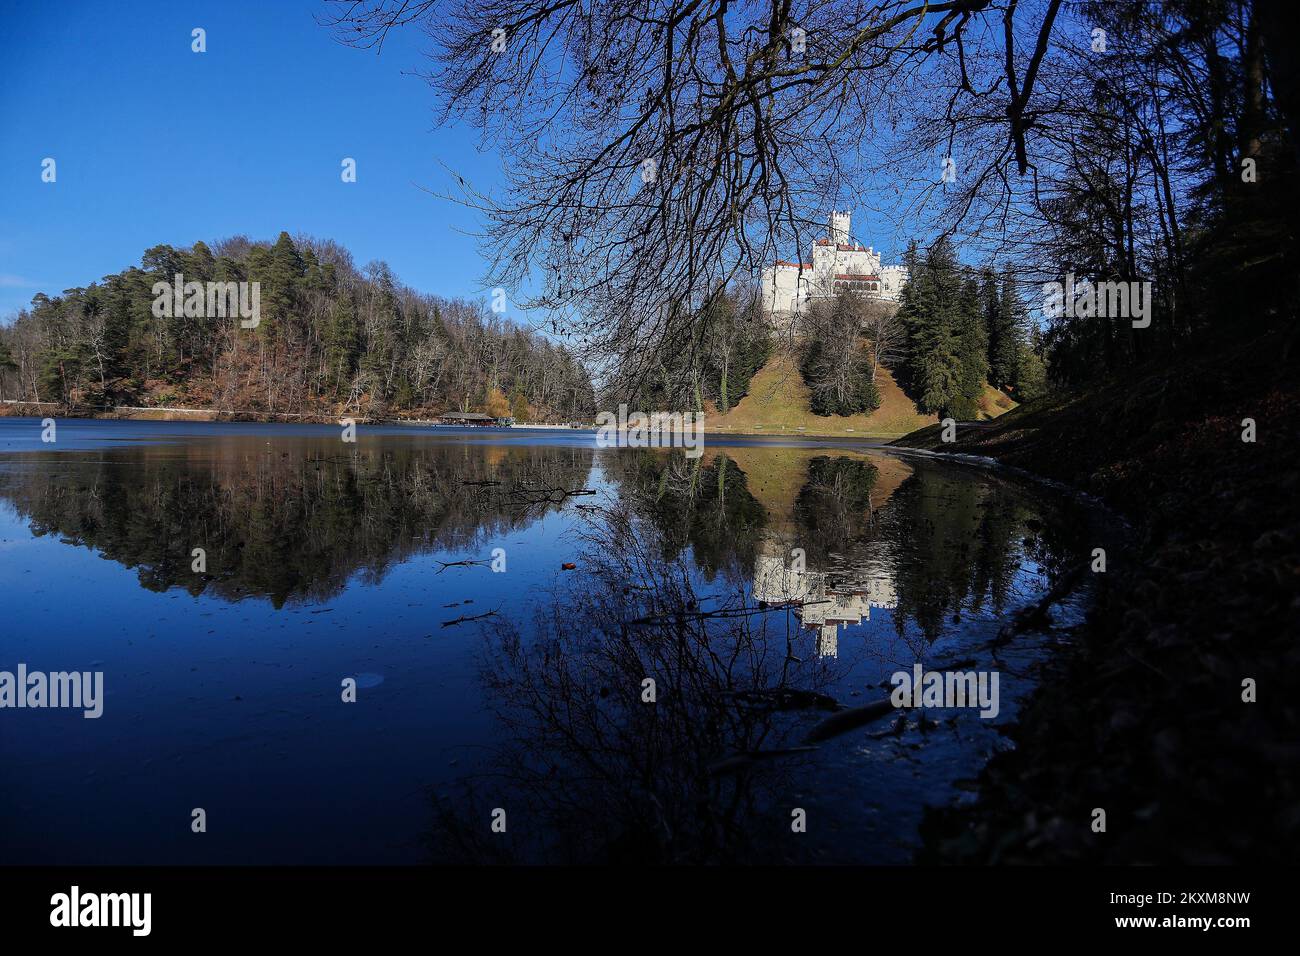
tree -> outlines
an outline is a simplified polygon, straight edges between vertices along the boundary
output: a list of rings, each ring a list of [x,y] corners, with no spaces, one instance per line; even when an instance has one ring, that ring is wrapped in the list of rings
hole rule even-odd
[[[946,409],[947,413],[958,419],[972,420],[978,417],[980,402],[988,375],[988,358],[989,342],[984,305],[978,280],[972,276],[963,283],[958,307],[957,352],[960,367],[958,391]]]
[[[949,240],[940,238],[927,252],[923,260],[913,248],[907,256],[910,278],[903,288],[898,316],[906,331],[904,383],[922,412],[934,414],[946,413],[958,398],[962,381],[958,334],[961,285],[954,248]]]
[[[805,322],[805,336],[800,367],[803,378],[811,391],[810,406],[815,415],[845,415],[873,411],[880,403],[880,396],[873,379],[874,358],[860,336],[864,302],[853,293],[845,291],[832,300],[818,302],[810,309]]]
[[[705,352],[702,389],[705,395],[714,400],[720,412],[725,414],[748,393],[750,380],[771,355],[771,336],[755,290],[751,288],[738,288],[717,295],[707,307],[710,313],[703,322],[709,338],[709,346]]]
[[[484,408],[486,413],[495,418],[508,417],[511,413],[511,405],[505,394],[498,387],[489,387],[485,395]]]
[[[1041,398],[1049,392],[1048,367],[1043,355],[1042,335],[1036,328],[1031,335],[1030,342],[1022,344],[1018,364],[1016,399],[1022,403],[1031,403]]]
[[[510,407],[510,415],[518,422],[526,422],[530,420],[530,414],[527,400],[521,388],[517,387],[511,396]]]
[[[1020,358],[1023,351],[1026,319],[1024,306],[1016,292],[1015,282],[1010,269],[1005,269],[999,278],[991,270],[985,271],[984,286],[985,313],[989,334],[989,383],[1007,392],[1017,385],[1020,378]]]
[[[867,300],[861,303],[861,326],[871,346],[871,380],[876,383],[878,369],[882,367],[891,368],[901,359],[906,332],[902,323],[898,318],[898,306],[894,303],[883,301]]]

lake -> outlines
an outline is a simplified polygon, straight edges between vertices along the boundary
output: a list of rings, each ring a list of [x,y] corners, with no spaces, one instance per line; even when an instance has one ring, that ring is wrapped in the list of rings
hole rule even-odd
[[[55,443],[43,443],[39,419],[0,418],[0,587],[5,595],[0,670],[103,672],[102,716],[87,720],[79,709],[0,708],[0,863],[908,862],[925,807],[963,802],[1055,645],[1087,609],[1088,582],[1054,611],[1056,629],[995,641],[1007,621],[1088,556],[1107,531],[1089,508],[1050,489],[990,470],[847,442],[716,438],[694,459],[675,449],[598,449],[592,432],[464,431],[362,426],[353,444],[332,427],[59,420]],[[997,717],[966,707],[899,708],[833,735],[812,733],[834,715],[890,696],[892,673],[922,668],[998,673]],[[193,832],[194,810],[202,808],[206,832]]]

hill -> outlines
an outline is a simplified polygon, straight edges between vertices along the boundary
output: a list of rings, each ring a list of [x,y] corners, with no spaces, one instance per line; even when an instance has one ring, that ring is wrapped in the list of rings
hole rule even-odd
[[[706,403],[706,430],[713,433],[780,434],[800,433],[813,436],[876,438],[896,438],[938,422],[938,416],[923,414],[899,386],[890,371],[882,367],[878,370],[876,383],[881,395],[881,404],[873,413],[847,416],[818,416],[811,411],[809,388],[801,378],[796,360],[788,351],[778,349],[752,378],[747,395],[726,414],[719,414],[713,403]],[[1005,393],[987,386],[981,404],[980,420],[994,418],[1017,404]]]
[[[159,244],[144,251],[139,264],[54,296],[39,292],[11,324],[0,325],[0,399],[25,403],[25,413],[46,402],[68,414],[125,413],[132,417],[229,416],[267,420],[330,420],[344,414],[362,418],[428,418],[449,409],[481,411],[531,422],[590,419],[596,401],[589,374],[572,351],[488,308],[487,304],[424,294],[402,284],[385,263],[376,261],[358,270],[347,250],[333,241],[281,233],[274,242],[255,242],[241,236],[179,248]]]

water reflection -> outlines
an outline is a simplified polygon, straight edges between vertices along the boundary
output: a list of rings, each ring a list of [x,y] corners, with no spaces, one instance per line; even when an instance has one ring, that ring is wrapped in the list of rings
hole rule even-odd
[[[425,446],[410,442],[365,443],[343,455],[337,441],[299,441],[285,445],[233,440],[184,450],[171,446],[122,448],[107,452],[13,459],[0,473],[0,495],[14,506],[36,536],[57,535],[68,544],[95,549],[104,557],[138,570],[140,586],[157,592],[176,587],[233,601],[252,596],[268,597],[277,608],[290,601],[323,602],[338,594],[355,574],[377,585],[388,570],[415,555],[438,550],[465,550],[490,537],[526,526],[562,505],[542,492],[581,487],[591,470],[592,452],[576,448]],[[204,548],[206,573],[194,573],[194,547]],[[495,482],[504,482],[519,494],[501,495]]]
[[[386,436],[341,452],[334,439],[221,439],[0,459],[0,496],[31,529],[134,570],[148,593],[177,589],[228,603],[260,598],[280,622],[301,606],[359,599],[358,618],[329,615],[337,643],[283,646],[284,659],[328,687],[337,686],[339,662],[311,671],[316,653],[342,655],[381,618],[390,659],[355,667],[360,675],[386,674],[364,688],[389,709],[339,718],[332,692],[285,706],[292,715],[329,720],[351,748],[375,748],[387,726],[419,727],[432,705],[443,716],[437,729],[382,736],[389,761],[367,785],[369,792],[408,791],[411,773],[434,789],[434,819],[388,821],[378,810],[362,822],[344,802],[302,818],[302,829],[403,826],[435,860],[710,862],[718,860],[882,859],[913,825],[922,801],[907,792],[918,776],[950,787],[956,774],[974,772],[992,747],[965,724],[932,767],[891,749],[928,724],[914,715],[878,715],[825,744],[813,729],[880,695],[879,682],[894,670],[942,654],[983,654],[999,619],[1036,596],[1091,546],[1063,504],[969,469],[848,449],[711,446],[696,460],[677,452],[538,445],[475,445]],[[429,638],[429,625],[377,607],[397,592],[403,607],[458,604],[474,575],[507,581],[507,599],[481,589],[454,614],[473,621],[449,631],[467,643],[402,645],[403,637]],[[206,733],[222,738],[232,700],[259,697],[258,672],[230,660],[241,692],[207,699],[212,727],[189,725],[184,747]],[[277,773],[316,788],[327,763],[294,752],[305,738],[278,750]],[[817,805],[838,827],[803,840],[790,829],[790,809]],[[197,693],[183,641],[173,648],[177,708]],[[479,564],[500,543],[509,550],[510,570],[500,577]],[[37,626],[46,610],[34,603],[17,607],[14,619]],[[510,815],[507,834],[493,834],[486,822],[498,806]],[[431,767],[439,748],[464,750],[443,772]],[[137,719],[168,723],[142,693]],[[192,572],[192,548],[206,548],[207,573]],[[292,695],[306,678],[293,674],[273,692]],[[255,717],[251,733],[282,726],[269,714]],[[390,579],[397,568],[417,568],[397,591]],[[477,662],[462,676],[447,664],[458,658]],[[240,754],[254,774],[266,753]],[[278,847],[274,859],[293,861],[295,848]]]
[[[827,774],[843,773],[820,746],[828,713],[851,714],[852,677],[870,675],[869,687],[894,668],[924,659],[946,616],[976,615],[1014,599],[1019,563],[1047,546],[1029,547],[1041,505],[965,473],[849,454],[768,451],[763,481],[753,483],[726,448],[697,461],[647,452],[630,453],[603,466],[618,493],[609,505],[585,509],[579,577],[544,601],[533,619],[496,631],[483,654],[481,677],[502,734],[477,773],[438,791],[430,849],[442,861],[687,863],[872,858],[872,853],[802,837],[789,827],[791,808],[804,807]],[[864,631],[873,610],[888,610],[905,647],[886,651]],[[855,734],[877,722],[889,725],[870,731],[895,737],[913,724],[908,716],[876,711],[851,725]],[[508,833],[495,834],[482,825],[495,809],[509,807]],[[918,538],[929,563],[926,577],[907,553]],[[839,637],[852,631],[859,644],[842,656]],[[887,792],[878,799],[895,802],[884,819],[895,824],[900,806]],[[878,767],[864,791],[889,779]],[[963,505],[946,521],[943,503]],[[965,728],[961,736],[973,742],[981,731]],[[799,488],[782,500],[778,489]]]

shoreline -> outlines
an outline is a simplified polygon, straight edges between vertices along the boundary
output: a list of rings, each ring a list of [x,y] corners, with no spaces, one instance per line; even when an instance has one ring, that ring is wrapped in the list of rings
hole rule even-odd
[[[1106,571],[1084,578],[1095,586],[1095,603],[1081,626],[1067,630],[1021,718],[1007,733],[1013,748],[995,756],[980,775],[973,804],[929,811],[917,862],[973,864],[1219,864],[1293,860],[1300,838],[1290,812],[1300,794],[1283,758],[1300,734],[1296,713],[1288,703],[1294,683],[1300,515],[1291,450],[1300,431],[1300,376],[1288,365],[1285,333],[1272,332],[1219,354],[1192,355],[1159,368],[1148,367],[1086,394],[1068,395],[1023,408],[944,443],[934,425],[893,442],[892,450],[970,464],[993,464],[1071,488],[1117,514],[1134,529],[1127,545],[1104,556]],[[1271,684],[1270,697],[1246,700],[1245,679]],[[1108,812],[1107,831],[1095,833],[1090,825],[1097,807]],[[1243,421],[1259,422],[1259,439],[1242,441]],[[1261,784],[1247,793],[1234,783],[1244,775]],[[1172,408],[1159,428],[1152,428],[1152,414]]]
[[[56,403],[21,402],[14,400],[0,400],[0,418],[45,417],[74,420],[203,423],[310,424],[337,426],[341,417],[351,418],[359,425],[424,428],[463,431],[552,431],[582,433],[599,431],[596,424],[577,426],[561,423],[518,423],[512,426],[446,425],[427,419],[404,419],[372,418],[360,415],[332,416],[319,413],[280,413],[227,409],[195,409],[176,407],[115,406],[111,409],[64,409]],[[906,437],[904,432],[869,432],[848,428],[837,430],[812,430],[775,426],[770,430],[704,430],[705,438],[767,438],[775,440],[808,439],[887,443]]]

